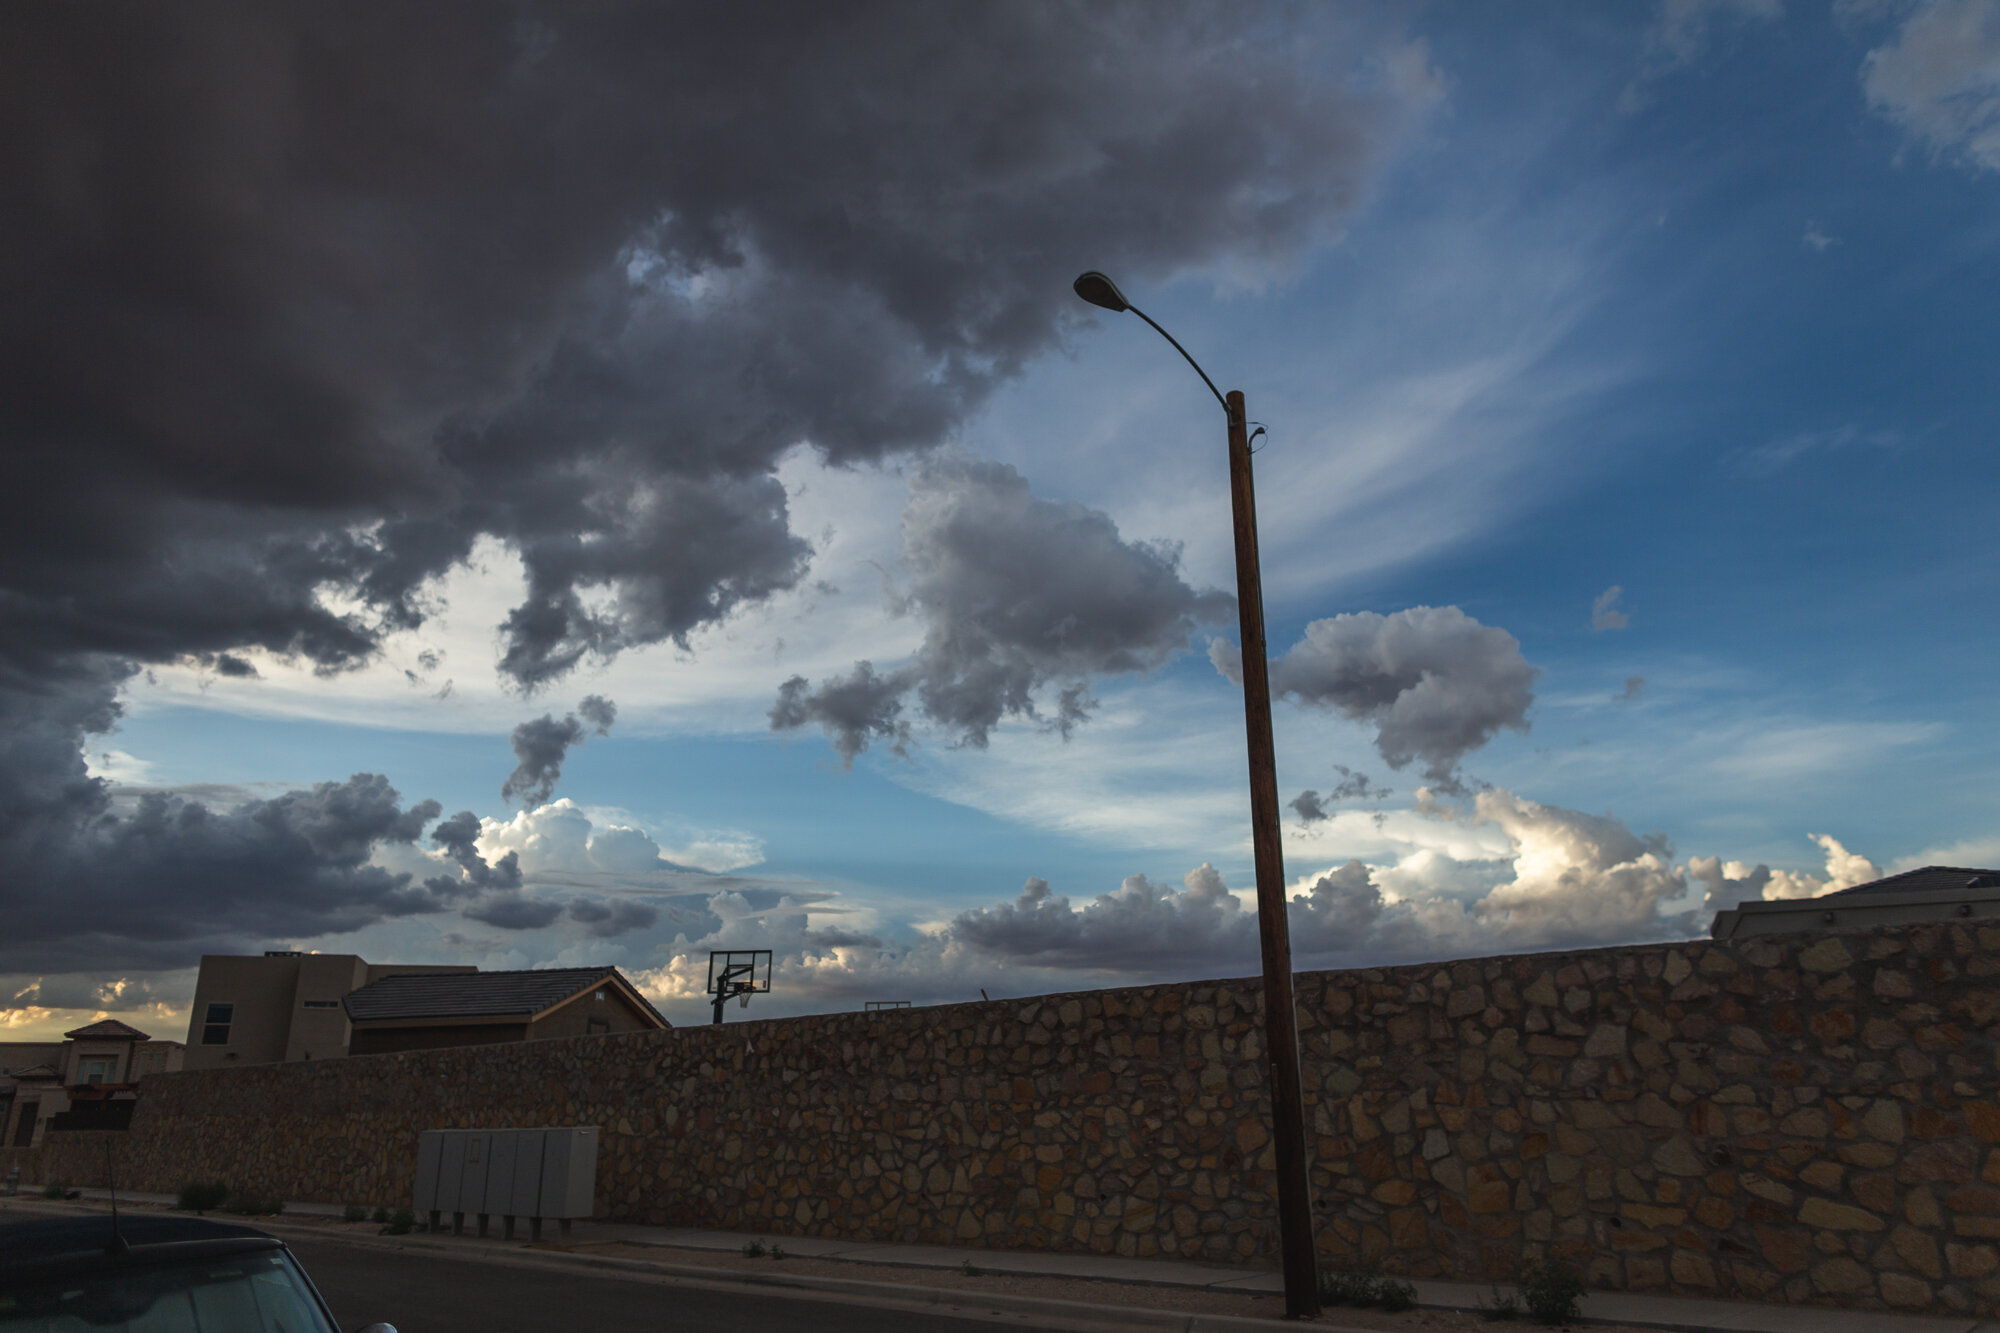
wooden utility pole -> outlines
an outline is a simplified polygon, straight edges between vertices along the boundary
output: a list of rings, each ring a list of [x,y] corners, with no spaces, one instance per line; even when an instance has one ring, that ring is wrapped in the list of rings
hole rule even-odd
[[[1265,1024],[1281,1249],[1288,1318],[1311,1318],[1321,1313],[1292,982],[1285,876],[1283,867],[1253,483],[1244,395],[1238,390],[1224,396],[1195,360],[1167,330],[1128,301],[1107,274],[1090,269],[1077,278],[1072,287],[1081,299],[1104,310],[1135,313],[1171,344],[1193,368],[1225,410],[1228,427],[1253,836],[1264,987]]]
[[[1258,909],[1263,970],[1266,1050],[1269,1066],[1279,1222],[1287,1318],[1312,1318],[1321,1313],[1293,989],[1285,874],[1283,864],[1251,455],[1248,443],[1244,394],[1232,390],[1226,397],[1247,741]]]

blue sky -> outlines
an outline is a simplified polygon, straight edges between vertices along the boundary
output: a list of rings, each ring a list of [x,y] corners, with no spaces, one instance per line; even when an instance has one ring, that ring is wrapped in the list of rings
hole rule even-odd
[[[1696,934],[1762,863],[1769,896],[1817,893],[1919,863],[1997,865],[1994,563],[1986,534],[2000,385],[1990,368],[2000,275],[2000,4],[1670,3],[1373,9],[1310,59],[1398,108],[1351,201],[1309,242],[1258,254],[1217,245],[1122,284],[1269,428],[1256,462],[1273,658],[1335,616],[1447,607],[1512,638],[1535,675],[1531,707],[1458,755],[1448,781],[1383,757],[1375,718],[1287,699],[1275,710],[1282,799],[1361,773],[1393,794],[1329,802],[1330,818],[1286,817],[1288,875],[1333,916],[1300,918],[1305,967]],[[358,930],[270,939],[276,945],[495,967],[618,962],[680,1023],[703,1020],[697,981],[709,947],[774,947],[781,962],[765,1015],[903,997],[921,1002],[1254,969],[1241,899],[1251,888],[1239,690],[1210,663],[1209,640],[1235,641],[1233,621],[1197,618],[1178,652],[1088,676],[1098,708],[1067,737],[1016,716],[972,746],[910,705],[907,756],[874,742],[849,765],[816,725],[774,734],[769,713],[783,681],[918,661],[926,628],[907,506],[936,481],[921,450],[839,467],[802,442],[779,462],[793,530],[814,544],[809,578],[670,642],[625,647],[529,692],[495,672],[496,628],[521,593],[520,560],[495,536],[429,588],[436,612],[340,675],[254,648],[255,679],[182,657],[126,682],[118,729],[83,739],[95,773],[130,789],[193,790],[217,806],[366,772],[485,820],[484,858],[517,851],[531,899],[630,898],[659,912],[647,928],[597,937],[568,922],[510,931],[448,912],[383,919]],[[1222,421],[1201,383],[1143,323],[1076,309],[1057,349],[1037,354],[933,445],[1016,470],[1038,501],[1108,516],[1124,543],[1171,543],[1188,589],[1233,589]],[[28,1037],[131,1003],[162,1037],[184,1022],[191,972],[70,969],[54,952],[42,972],[96,985],[99,1005],[20,985],[11,1025]],[[572,711],[587,694],[616,701],[617,723],[565,754],[553,803],[531,812],[501,798],[516,724]],[[639,868],[592,862],[587,837],[639,829],[665,860]],[[376,863],[420,877],[447,859],[427,843],[379,849]],[[1045,273],[1056,291],[1092,260]]]

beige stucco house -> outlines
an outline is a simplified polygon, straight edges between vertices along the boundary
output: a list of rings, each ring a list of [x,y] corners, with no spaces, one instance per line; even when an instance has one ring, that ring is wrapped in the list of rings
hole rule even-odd
[[[105,1019],[68,1032],[61,1043],[0,1043],[0,1145],[29,1146],[38,1143],[55,1118],[62,1115],[75,1128],[124,1128],[140,1083],[148,1074],[181,1069],[185,1050],[180,1042],[153,1040],[150,1035],[114,1019]]]
[[[383,978],[413,973],[434,974],[476,973],[475,967],[431,964],[372,964],[355,955],[270,951],[260,956],[204,955],[201,960],[187,1038],[186,1069],[200,1069],[342,1057],[348,1054],[351,1028],[341,1002],[345,996]]]
[[[669,1025],[622,975],[612,966],[480,973],[476,967],[421,964],[371,964],[357,956],[273,951],[260,956],[207,955],[202,958],[190,1020],[185,1068],[202,1069],[331,1058],[410,1049],[664,1028]]]

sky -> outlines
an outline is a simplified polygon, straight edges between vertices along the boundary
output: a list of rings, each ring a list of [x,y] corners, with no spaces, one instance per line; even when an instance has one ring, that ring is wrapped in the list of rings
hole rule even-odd
[[[1255,973],[1258,965],[1224,416],[1196,374],[1142,321],[1083,305],[1070,282],[1101,268],[1263,426],[1255,466],[1294,962],[1320,968],[1693,937],[1737,901],[1813,896],[1921,864],[2000,866],[1992,504],[2000,401],[2000,0],[1664,0],[1648,5],[861,4],[10,7],[0,14],[5,378],[0,400],[0,1040],[43,1040],[102,1015],[182,1038],[200,955],[292,948],[492,969],[617,964],[677,1023],[702,1022],[710,950],[772,949],[775,984],[741,1018]]]

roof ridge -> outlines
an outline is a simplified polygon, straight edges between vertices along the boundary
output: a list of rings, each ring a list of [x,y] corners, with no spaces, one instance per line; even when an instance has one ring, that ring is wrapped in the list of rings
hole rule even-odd
[[[617,970],[616,965],[607,964],[600,966],[586,966],[559,968],[539,968],[488,970],[469,972],[408,972],[391,974],[366,983],[371,986],[386,982],[416,980],[434,981],[452,978],[466,979],[532,975],[543,976],[587,972],[600,973]]]
[[[67,1039],[75,1039],[81,1036],[108,1038],[128,1035],[139,1040],[151,1040],[151,1035],[115,1018],[106,1017],[84,1025],[63,1034]]]
[[[614,983],[639,1001],[663,1026],[667,1023],[615,965],[568,968],[517,969],[497,972],[443,973],[407,973],[381,978],[347,993],[341,1001],[351,1021],[360,1023],[423,1018],[481,1017],[496,1019],[503,1015],[536,1015],[590,991]]]

